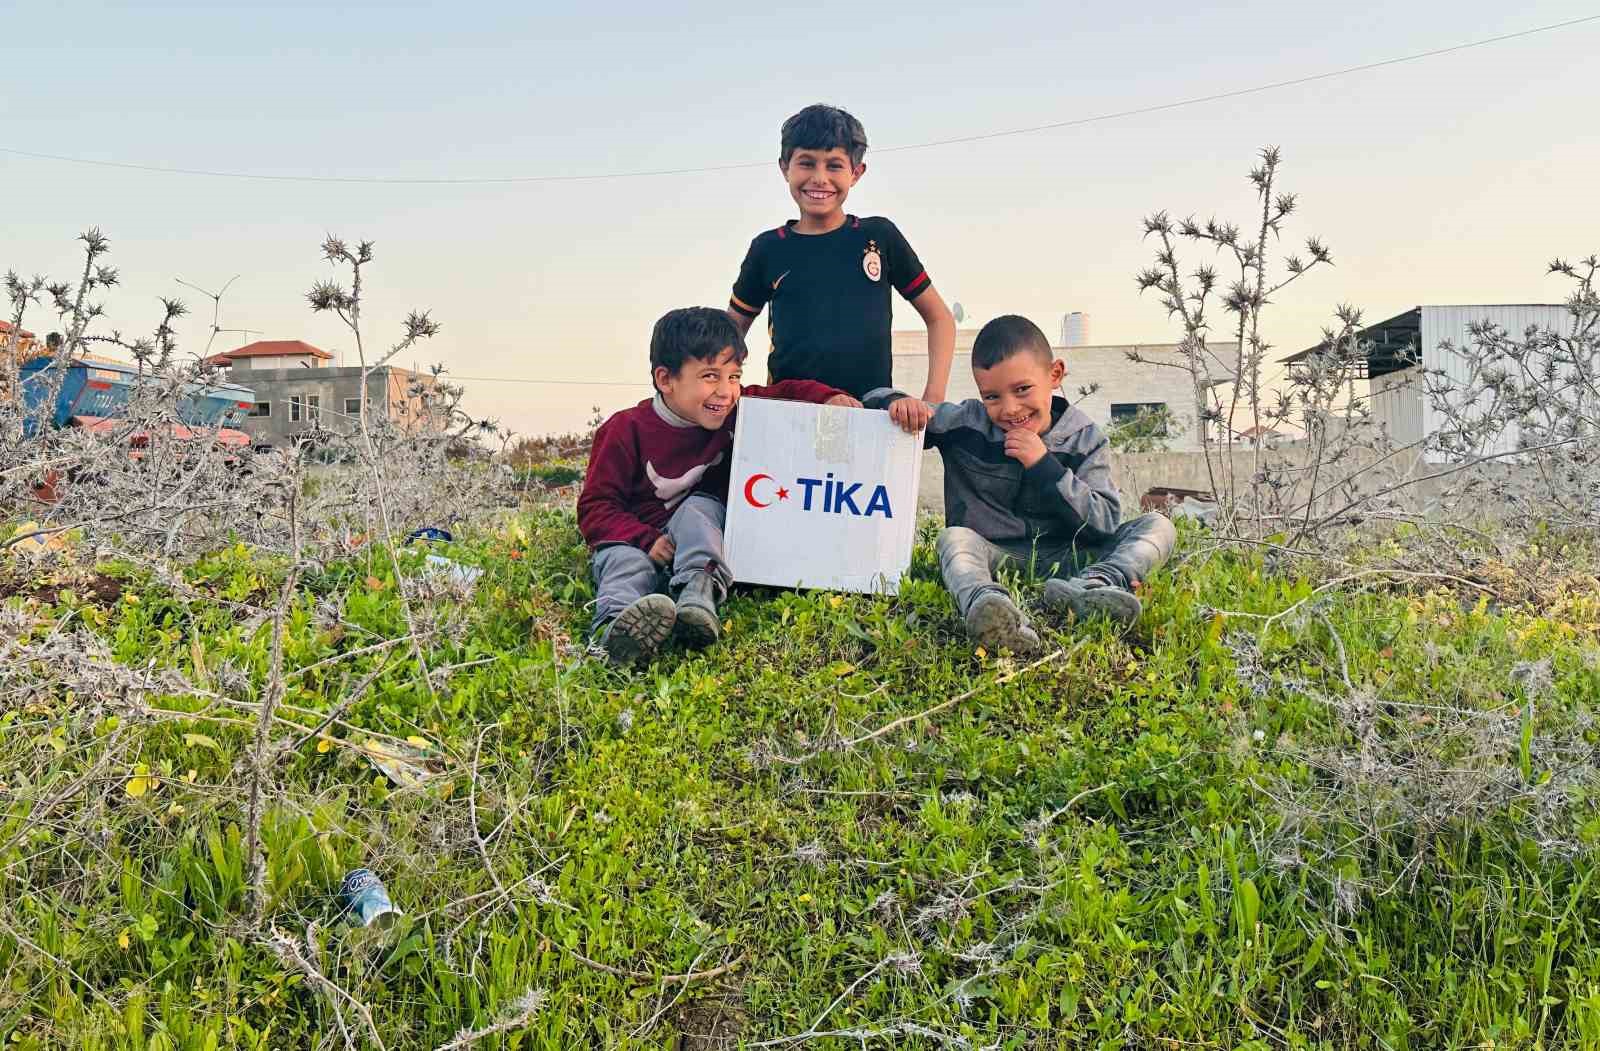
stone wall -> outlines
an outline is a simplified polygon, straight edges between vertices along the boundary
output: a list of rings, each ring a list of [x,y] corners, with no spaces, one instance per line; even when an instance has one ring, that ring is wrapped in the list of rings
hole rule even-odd
[[[1140,496],[1154,486],[1212,491],[1213,484],[1204,452],[1112,453],[1112,475],[1127,511],[1137,511]],[[926,512],[943,514],[943,464],[938,452],[925,452],[919,491],[919,507]],[[1336,478],[1357,470],[1380,469],[1397,477],[1426,470],[1428,466],[1414,456],[1409,459],[1398,457],[1378,468],[1370,454],[1362,458],[1346,460],[1329,468]],[[1234,476],[1239,487],[1247,487],[1256,464],[1251,449],[1241,448],[1231,452]],[[1269,453],[1277,462],[1286,459],[1302,465],[1309,460],[1309,449],[1301,443],[1289,443]],[[1212,453],[1217,469],[1222,470],[1224,453]],[[1438,487],[1423,487],[1417,495],[1431,495]]]

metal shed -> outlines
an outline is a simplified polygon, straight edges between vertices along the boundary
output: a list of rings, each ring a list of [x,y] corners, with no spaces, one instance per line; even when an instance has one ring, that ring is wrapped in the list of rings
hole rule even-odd
[[[1374,416],[1385,425],[1396,446],[1411,445],[1438,431],[1445,421],[1427,396],[1424,372],[1439,372],[1454,385],[1469,383],[1468,367],[1462,356],[1441,346],[1447,341],[1455,347],[1471,343],[1470,325],[1489,320],[1516,338],[1531,327],[1564,332],[1571,328],[1570,309],[1560,304],[1481,304],[1477,305],[1419,305],[1360,331],[1358,338],[1365,351],[1364,361],[1357,363],[1369,382],[1369,395]],[[1514,427],[1501,435],[1495,447],[1482,450],[1487,454],[1515,449],[1519,436]],[[1291,365],[1321,349],[1320,344],[1283,360]]]

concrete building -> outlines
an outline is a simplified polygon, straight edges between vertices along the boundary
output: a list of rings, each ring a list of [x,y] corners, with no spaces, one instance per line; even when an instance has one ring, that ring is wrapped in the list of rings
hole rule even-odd
[[[1199,429],[1195,426],[1194,392],[1190,375],[1180,358],[1177,344],[1133,344],[1081,345],[1054,348],[1054,353],[1068,364],[1063,386],[1068,399],[1103,427],[1135,416],[1140,409],[1166,409],[1176,421],[1178,432],[1167,439],[1167,448],[1178,451],[1199,450],[1203,446]],[[919,395],[927,382],[927,335],[921,329],[892,332],[893,377],[897,387]],[[958,333],[947,398],[956,401],[978,396],[971,369],[971,350],[978,330],[961,328]],[[1128,360],[1127,353],[1135,350],[1150,360],[1168,364],[1137,364]],[[1090,386],[1098,389],[1085,397],[1079,391]],[[1083,332],[1088,322],[1085,318],[1074,330]]]
[[[211,358],[208,362],[227,369],[231,381],[255,391],[256,406],[244,423],[256,446],[279,445],[296,434],[318,428],[348,433],[356,429],[361,408],[361,368],[335,366],[333,354],[299,340],[258,341]],[[414,386],[433,387],[435,377],[392,366],[382,366],[368,375],[365,395],[370,418],[386,418],[406,426],[424,426],[422,398],[413,392]]]
[[[1470,381],[1468,364],[1462,356],[1440,346],[1447,341],[1457,347],[1471,344],[1470,325],[1491,320],[1515,339],[1530,327],[1567,333],[1573,321],[1567,306],[1552,304],[1487,304],[1483,305],[1420,305],[1362,330],[1357,336],[1364,349],[1364,359],[1356,365],[1368,380],[1372,411],[1397,446],[1411,445],[1440,430],[1444,423],[1438,408],[1428,399],[1424,372],[1442,373],[1442,380],[1466,385]],[[1502,433],[1493,447],[1482,450],[1486,453],[1506,452],[1516,448],[1519,437],[1515,426]],[[1283,360],[1293,365],[1321,348],[1315,346]],[[1429,454],[1430,461],[1439,459],[1438,454]]]

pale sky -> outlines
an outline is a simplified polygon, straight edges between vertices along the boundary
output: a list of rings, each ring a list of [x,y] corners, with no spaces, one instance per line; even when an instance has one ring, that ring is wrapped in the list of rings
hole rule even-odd
[[[1456,45],[1600,12],[1573,0],[1345,3],[1340,5],[1044,2],[989,8],[935,1],[877,9],[819,0],[802,8],[674,6],[353,3],[28,5],[8,15],[0,85],[0,148],[155,166],[325,177],[444,178],[583,175],[762,162],[765,167],[694,174],[503,185],[382,185],[229,179],[84,166],[0,153],[0,268],[70,279],[78,269],[74,235],[94,224],[109,234],[125,284],[106,299],[111,323],[129,332],[154,327],[158,296],[180,294],[195,310],[180,332],[184,351],[204,349],[210,307],[173,278],[213,288],[240,274],[224,302],[223,326],[350,351],[338,322],[308,313],[302,293],[329,272],[317,253],[325,233],[377,242],[367,313],[373,342],[393,336],[407,308],[430,308],[444,332],[415,356],[468,379],[469,408],[530,434],[576,428],[595,404],[610,412],[645,396],[647,388],[509,383],[507,379],[646,384],[649,327],[667,308],[723,304],[750,237],[794,214],[775,164],[781,120],[808,102],[829,101],[857,114],[876,148],[996,131],[1168,103]],[[1065,311],[1089,311],[1093,342],[1168,342],[1176,331],[1133,276],[1150,258],[1140,219],[1154,209],[1247,221],[1256,204],[1245,175],[1263,144],[1284,149],[1283,189],[1301,195],[1290,237],[1323,236],[1338,263],[1283,295],[1268,335],[1286,354],[1312,343],[1336,302],[1355,302],[1375,321],[1419,303],[1558,302],[1566,287],[1543,273],[1550,258],[1600,252],[1592,78],[1600,21],[1474,49],[1225,101],[1014,137],[868,156],[847,210],[896,220],[948,301],[960,301],[977,323],[1001,313],[1026,313],[1053,336]],[[764,319],[752,333],[751,377],[759,379],[765,352]],[[34,314],[27,327],[47,332],[53,319]],[[918,320],[900,303],[899,326]]]

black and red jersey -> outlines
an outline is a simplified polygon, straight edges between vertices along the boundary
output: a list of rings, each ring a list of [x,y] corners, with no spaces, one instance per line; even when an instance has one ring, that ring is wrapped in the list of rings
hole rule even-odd
[[[891,287],[909,302],[930,288],[929,277],[908,242],[890,220],[880,217],[847,217],[842,227],[824,234],[797,234],[794,221],[760,234],[752,241],[733,288],[730,308],[752,319],[768,306],[771,349],[768,365],[772,380],[810,379],[839,388],[860,399],[869,390],[892,386]]]

